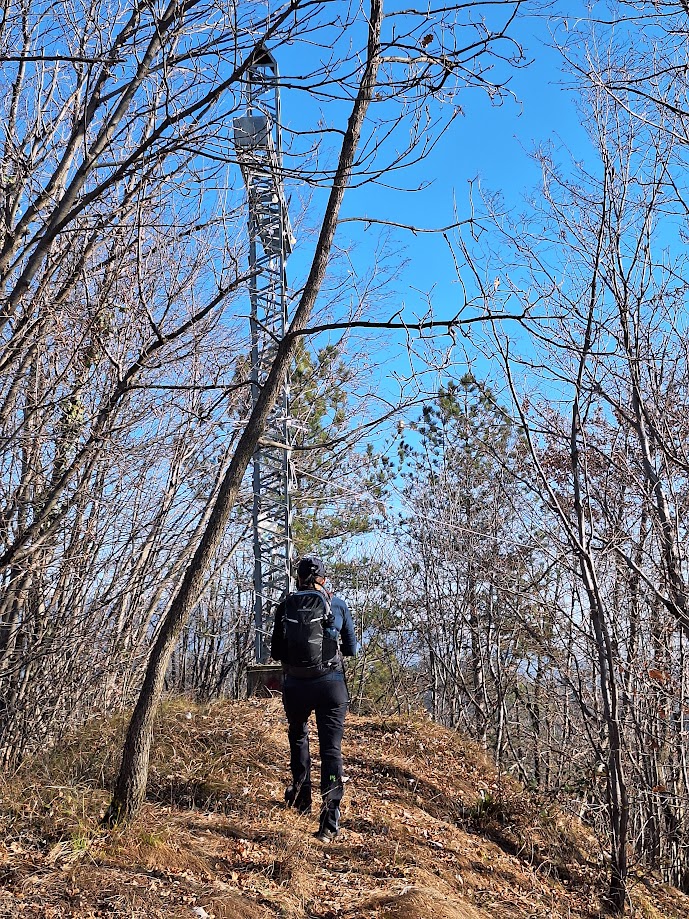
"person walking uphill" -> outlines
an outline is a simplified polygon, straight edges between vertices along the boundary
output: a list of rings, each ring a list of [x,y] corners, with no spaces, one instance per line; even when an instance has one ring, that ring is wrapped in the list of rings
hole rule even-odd
[[[317,838],[325,842],[334,839],[339,833],[340,804],[343,794],[341,746],[348,700],[342,655],[353,656],[357,649],[353,621],[346,603],[339,597],[330,595],[325,588],[325,567],[320,557],[306,556],[299,561],[297,569],[297,591],[287,596],[277,607],[271,645],[271,656],[282,663],[284,671],[283,702],[287,718],[292,782],[285,792],[286,803],[302,813],[310,812],[312,800],[308,722],[311,713],[315,711],[321,759],[321,789],[322,803]]]

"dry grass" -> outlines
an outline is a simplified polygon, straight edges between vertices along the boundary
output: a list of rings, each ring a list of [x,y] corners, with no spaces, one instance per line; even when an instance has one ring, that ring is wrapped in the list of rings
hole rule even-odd
[[[594,843],[581,826],[526,795],[514,781],[500,777],[477,748],[425,719],[349,718],[345,742],[345,765],[350,778],[343,807],[343,836],[325,848],[313,838],[317,818],[301,816],[281,806],[288,761],[283,715],[278,700],[194,706],[181,702],[166,704],[160,714],[152,760],[148,801],[139,816],[128,826],[112,832],[102,831],[99,820],[106,806],[124,730],[123,719],[94,720],[53,752],[37,758],[1,784],[0,917],[183,917],[315,919],[495,919],[597,916],[604,874]],[[632,916],[659,919],[689,915],[689,900],[642,875],[632,883]]]
[[[398,894],[388,895],[382,895],[378,901],[381,919],[426,919],[431,916],[435,919],[488,919],[489,914],[467,903],[456,899],[439,896],[436,891],[420,888],[411,888]]]

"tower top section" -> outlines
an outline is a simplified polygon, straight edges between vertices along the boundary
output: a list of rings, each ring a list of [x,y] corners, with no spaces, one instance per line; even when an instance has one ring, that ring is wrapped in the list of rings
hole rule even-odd
[[[247,189],[250,212],[257,221],[258,236],[267,255],[287,258],[291,252],[295,241],[291,227],[284,193],[280,122],[279,77],[276,60],[266,48],[246,72],[244,92],[247,112],[233,119],[235,152]]]

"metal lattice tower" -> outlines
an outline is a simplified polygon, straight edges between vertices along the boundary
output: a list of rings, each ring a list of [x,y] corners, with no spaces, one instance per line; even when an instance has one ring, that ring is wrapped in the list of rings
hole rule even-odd
[[[233,121],[235,150],[247,189],[249,214],[251,327],[251,393],[254,406],[270,368],[278,344],[284,337],[287,321],[286,261],[294,243],[283,189],[280,119],[279,77],[276,61],[267,50],[246,73],[244,86],[246,112]],[[266,630],[268,611],[291,587],[290,565],[292,552],[291,528],[292,516],[290,497],[292,483],[289,379],[286,373],[280,395],[270,416],[259,448],[253,458],[253,524],[255,660],[262,663],[267,656]]]

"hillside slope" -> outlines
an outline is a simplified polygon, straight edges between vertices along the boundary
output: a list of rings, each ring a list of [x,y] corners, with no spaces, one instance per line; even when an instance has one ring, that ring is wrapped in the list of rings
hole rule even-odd
[[[530,800],[512,780],[501,780],[482,754],[461,738],[423,719],[409,723],[394,719],[349,717],[345,741],[345,770],[349,776],[341,837],[326,847],[313,838],[318,818],[297,815],[281,806],[288,760],[283,716],[279,700],[192,706],[182,702],[166,705],[158,721],[147,805],[130,826],[112,833],[103,832],[98,823],[106,805],[125,725],[123,721],[94,721],[51,753],[37,758],[0,786],[3,844],[0,848],[0,917],[227,917],[233,919],[426,919],[468,919],[596,916],[606,870],[593,840],[579,824]],[[652,919],[689,916],[689,899],[640,874],[633,882],[631,915]]]

